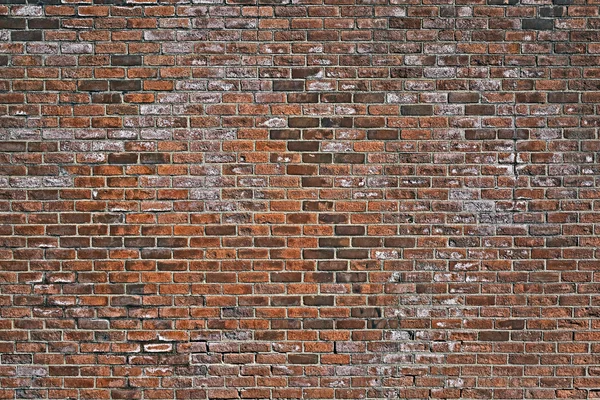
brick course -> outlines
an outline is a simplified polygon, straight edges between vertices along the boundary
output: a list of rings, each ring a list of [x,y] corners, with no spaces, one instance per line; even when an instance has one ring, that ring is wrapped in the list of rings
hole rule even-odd
[[[600,304],[599,199],[600,5],[585,0],[482,0],[446,2],[383,0],[0,0],[0,399],[542,399],[598,397],[600,385]]]

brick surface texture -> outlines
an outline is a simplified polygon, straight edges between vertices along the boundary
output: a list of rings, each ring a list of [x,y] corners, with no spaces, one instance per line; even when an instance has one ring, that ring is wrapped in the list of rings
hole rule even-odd
[[[0,399],[579,399],[600,397],[600,3],[589,0],[0,0]]]

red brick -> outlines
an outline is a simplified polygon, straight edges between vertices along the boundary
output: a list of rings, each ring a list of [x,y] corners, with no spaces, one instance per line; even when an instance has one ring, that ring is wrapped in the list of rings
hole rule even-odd
[[[598,82],[598,7],[559,0],[553,5],[523,5],[514,0],[449,5],[317,0],[307,4],[203,4],[187,0],[126,3],[120,0],[91,1],[77,6],[50,0],[39,6],[24,0],[0,7],[0,29],[5,31],[0,61],[0,229],[0,398],[129,398],[583,398],[594,397],[600,374],[592,356],[600,348],[595,276],[598,254],[597,224]]]

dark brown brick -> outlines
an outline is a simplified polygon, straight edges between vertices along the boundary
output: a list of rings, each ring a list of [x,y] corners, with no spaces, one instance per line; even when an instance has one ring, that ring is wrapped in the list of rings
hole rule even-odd
[[[319,149],[319,142],[317,141],[293,141],[288,143],[287,147],[289,151],[305,151],[309,152],[314,151],[318,151]],[[312,162],[310,161],[304,161],[307,162]],[[315,162],[317,161],[312,161]]]
[[[307,249],[303,251],[303,255],[304,259],[309,259],[307,260],[316,259],[333,259],[334,257],[334,251],[332,250],[315,250]]]
[[[117,104],[122,102],[122,97],[120,93],[96,93],[92,94],[92,103],[96,103]]]
[[[365,154],[355,153],[338,153],[334,154],[334,163],[351,164],[361,164],[365,162]]]
[[[316,103],[319,101],[319,97],[318,93],[291,93],[287,94],[287,99],[288,103]]]
[[[367,259],[369,254],[369,250],[357,249],[338,249],[336,252],[338,258],[343,259]]]
[[[4,17],[0,17],[0,29],[24,29],[26,28],[27,20],[24,18],[13,18],[2,16]]]
[[[365,234],[365,230],[364,226],[344,225],[340,225],[342,226],[337,226],[335,229],[335,233],[338,235],[363,235]]]
[[[302,187],[330,187],[332,186],[332,182],[331,178],[317,177],[303,177],[302,180]]]
[[[142,86],[141,84],[141,80],[110,80],[110,90],[117,91],[137,91],[141,90]]]
[[[306,163],[332,163],[333,157],[334,156],[330,153],[306,153],[302,154],[302,161]]]
[[[553,103],[578,103],[579,101],[579,93],[575,93],[571,92],[571,93],[560,92],[558,93],[549,93],[548,96],[548,102]]]
[[[111,64],[114,66],[135,66],[142,65],[142,55],[112,55],[111,58]]]
[[[334,297],[332,296],[303,296],[303,303],[308,306],[333,306],[334,304]]]
[[[287,168],[287,174],[292,175],[315,175],[319,172],[317,166],[311,165],[288,165]]]
[[[236,231],[236,227],[234,226],[206,226],[205,231],[206,235],[220,235],[218,236],[227,235],[235,235]]]
[[[475,92],[452,92],[448,94],[449,103],[476,103],[480,101],[480,94]]]
[[[42,18],[40,19],[29,19],[28,21],[28,25],[29,29],[58,29],[60,25],[60,20],[57,18]]]
[[[305,82],[302,80],[290,80],[284,81],[278,80],[273,82],[273,90],[278,91],[300,91],[304,90]]]
[[[291,117],[288,119],[288,123],[289,127],[294,128],[301,128],[318,127],[319,125],[319,119],[317,118],[303,117]]]
[[[270,133],[270,137],[271,139],[280,140],[287,140],[300,139],[301,132],[300,130],[290,129],[278,129],[276,130],[271,130]]]
[[[14,41],[41,41],[43,36],[42,31],[38,30],[28,30],[26,31],[15,31],[11,32],[11,40]]]
[[[540,18],[538,19],[522,19],[522,29],[533,30],[554,30],[554,19],[546,19]]]
[[[397,17],[393,17],[389,19],[389,27],[393,29],[420,29],[422,22],[420,18],[413,18]]]
[[[404,105],[406,106],[401,106],[401,111],[402,115],[432,115],[433,113],[433,106],[429,105]]]
[[[349,246],[350,242],[351,241],[347,238],[320,238],[319,241],[319,247],[345,247]]]
[[[313,67],[309,68],[296,68],[292,69],[292,78],[295,79],[302,79],[313,78],[318,77],[319,74],[322,74],[322,69],[318,67]]]
[[[288,357],[288,362],[291,364],[314,364],[318,363],[319,358],[317,354],[289,354]]]
[[[107,81],[97,80],[82,80],[84,81],[79,81],[78,85],[78,89],[84,91],[107,91],[108,89],[108,83]]]
[[[466,105],[465,108],[465,114],[468,115],[494,115],[495,113],[495,106],[493,105]]]
[[[328,103],[351,103],[352,101],[352,97],[351,93],[321,93],[320,98],[321,102]]]
[[[377,140],[396,140],[399,138],[399,134],[398,130],[392,129],[382,129],[378,130],[370,130],[367,134],[368,139]]]

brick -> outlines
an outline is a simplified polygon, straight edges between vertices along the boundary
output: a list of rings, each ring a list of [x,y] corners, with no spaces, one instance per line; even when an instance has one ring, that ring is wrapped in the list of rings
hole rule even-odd
[[[290,117],[288,120],[288,125],[292,128],[302,128],[317,127],[321,124],[318,118],[303,117]]]
[[[26,31],[12,31],[11,34],[11,40],[14,41],[41,41],[43,36],[42,31],[38,30],[28,30]]]
[[[316,364],[318,361],[318,355],[316,354],[292,354],[288,355],[288,361],[292,364]]]
[[[60,26],[60,20],[57,18],[44,18],[42,19],[29,19],[28,21],[28,25],[29,29],[58,29]]]
[[[331,259],[335,256],[333,250],[303,250],[303,255],[305,259]]]
[[[321,153],[306,153],[302,154],[302,161],[306,163],[332,163],[333,158],[333,154]],[[314,149],[317,150],[319,149]]]
[[[271,139],[287,140],[294,139],[300,139],[301,132],[300,130],[292,129],[273,129],[275,130],[270,130],[269,134]]]
[[[78,84],[78,89],[82,91],[107,91],[108,89],[108,82],[100,80],[85,80],[83,81],[79,81]]]
[[[403,105],[405,106],[401,106],[401,114],[404,115],[408,115],[410,116],[415,115],[419,116],[420,115],[432,115],[433,113],[433,106],[429,105]]]
[[[293,81],[273,81],[273,90],[276,91],[300,91],[304,90],[304,85],[305,85],[304,81],[300,80],[297,80]]]
[[[551,17],[563,17],[564,7],[541,7],[539,10],[539,16],[542,17],[546,18]]]
[[[548,96],[548,102],[553,103],[578,103],[579,101],[579,94],[577,93],[549,93]]]
[[[102,93],[98,94],[93,94],[92,97],[92,102],[95,103],[116,104],[117,104],[122,102],[122,97],[120,93]]]
[[[322,72],[321,68],[315,67],[311,67],[313,68],[296,68],[292,69],[292,79],[298,79],[317,78]]]
[[[112,55],[111,58],[111,65],[116,66],[135,66],[142,65],[142,56],[138,55]]]
[[[465,108],[465,115],[495,115],[495,106],[491,105],[466,105]]]
[[[0,29],[26,29],[27,20],[23,18],[11,18],[3,16],[1,17],[0,18]]]
[[[360,164],[364,163],[365,159],[365,154],[355,153],[356,154],[339,153],[334,155],[334,162],[336,163],[347,164]]]
[[[448,103],[476,103],[480,101],[480,94],[475,92],[449,92]]]
[[[494,0],[446,3],[410,1],[166,0],[0,0],[0,391],[0,398],[164,399],[537,398],[594,398],[599,386],[598,235],[600,91],[600,12],[595,2]]]
[[[389,27],[393,29],[420,29],[422,22],[420,18],[413,18],[397,17],[393,17],[389,19]]]
[[[332,186],[332,182],[331,178],[327,178],[315,177],[316,178],[308,177],[303,177],[302,180],[302,186],[305,187],[328,187]]]
[[[309,151],[318,151],[320,145],[318,141],[290,141],[292,142],[288,142],[287,149],[290,151],[302,151],[300,152]]]
[[[540,18],[538,19],[522,19],[522,28],[530,30],[554,30],[554,19],[546,19]]]
[[[385,130],[387,129],[383,129],[381,130],[371,130],[367,133],[367,137],[368,139],[377,140],[397,140],[399,137],[399,133],[397,130],[391,129]]]
[[[365,234],[365,230],[364,226],[337,226],[335,229],[335,233],[338,235],[363,235]]]
[[[140,80],[111,80],[110,83],[110,90],[117,91],[137,91],[141,90],[142,85]]]
[[[319,94],[317,93],[288,93],[287,95],[287,99],[288,103],[317,103],[319,100]]]

